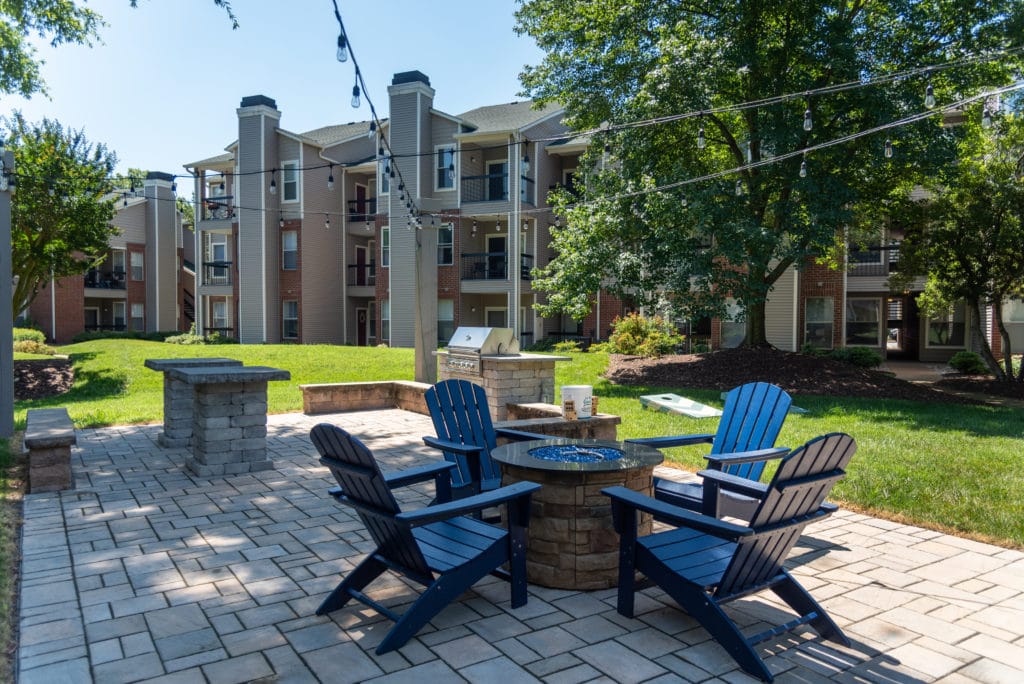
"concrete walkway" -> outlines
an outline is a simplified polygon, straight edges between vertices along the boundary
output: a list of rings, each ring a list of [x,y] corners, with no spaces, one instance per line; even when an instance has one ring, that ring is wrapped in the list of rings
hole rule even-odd
[[[360,521],[325,495],[329,473],[318,465],[307,435],[315,422],[333,422],[363,437],[389,470],[407,467],[436,458],[420,445],[419,436],[432,433],[427,417],[395,410],[310,417],[295,414],[270,416],[268,445],[277,469],[209,481],[193,478],[183,469],[186,451],[157,447],[158,425],[82,430],[73,456],[77,490],[26,496],[18,661],[21,682],[314,682],[643,682],[750,681],[696,623],[655,589],[641,593],[636,620],[623,618],[614,610],[615,590],[585,593],[531,587],[528,605],[512,611],[506,584],[482,581],[399,651],[377,657],[372,651],[391,624],[363,606],[350,606],[324,618],[313,613],[322,598],[369,548]],[[812,528],[791,557],[792,569],[853,640],[851,649],[820,641],[810,629],[764,642],[761,647],[780,682],[1024,682],[1024,557],[1023,553],[842,511]],[[783,623],[778,604],[760,595],[734,603],[731,612],[752,629],[763,619]],[[398,580],[370,591],[393,606],[409,602],[416,594]],[[410,505],[426,500],[423,491],[412,493]]]

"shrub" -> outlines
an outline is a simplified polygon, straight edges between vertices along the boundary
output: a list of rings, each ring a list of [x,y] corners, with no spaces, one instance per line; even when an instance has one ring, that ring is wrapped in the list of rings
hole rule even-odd
[[[218,331],[216,331],[206,336],[206,343],[212,345],[237,344],[239,343],[236,338],[225,335]]]
[[[883,363],[883,358],[878,352],[873,349],[865,347],[847,347],[835,349],[822,355],[826,355],[832,359],[841,362],[864,368],[874,368],[879,366]]]
[[[24,339],[13,342],[13,351],[22,353],[51,355],[55,355],[55,349],[39,341],[32,339]]]
[[[577,340],[564,340],[553,344],[553,350],[560,353],[577,352],[581,351],[581,343]]]
[[[609,351],[616,353],[652,357],[656,357],[675,352],[678,346],[682,344],[685,338],[677,332],[670,322],[658,316],[649,319],[634,313],[623,318],[617,317],[613,322],[613,331],[609,341]]]
[[[171,344],[190,345],[206,345],[206,340],[203,336],[196,334],[196,324],[193,322],[188,332],[178,335],[171,336],[164,339],[164,342]]]
[[[159,331],[151,332],[127,330],[125,331],[106,331],[99,330],[95,331],[86,331],[76,334],[72,339],[72,343],[77,343],[102,339],[138,339],[142,340],[163,342],[169,337],[178,336],[181,331]]]
[[[830,356],[830,350],[815,346],[809,343],[804,343],[800,350],[802,354],[818,357]]]
[[[544,337],[523,348],[523,351],[542,352],[549,352],[553,351],[558,343],[558,339],[554,337]]]
[[[989,370],[985,363],[979,355],[973,352],[967,351],[960,351],[953,355],[947,364],[962,374],[971,375],[979,375],[988,374]]]
[[[41,344],[45,344],[46,340],[43,332],[32,328],[19,328],[15,327],[13,331],[13,341],[16,343],[22,341],[33,341]]]

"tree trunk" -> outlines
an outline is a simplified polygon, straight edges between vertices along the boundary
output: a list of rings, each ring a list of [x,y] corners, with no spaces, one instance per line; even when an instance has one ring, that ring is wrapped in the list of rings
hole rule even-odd
[[[1014,379],[1012,352],[1012,345],[1009,333],[1002,318],[1002,301],[997,301],[993,307],[993,312],[998,328],[1001,340],[1001,347],[1003,355],[1003,365],[1005,377],[1005,381],[1013,381]]]
[[[983,332],[982,326],[981,307],[978,300],[974,300],[967,303],[971,318],[970,325],[973,344],[989,369],[999,381],[1006,381],[1007,378],[999,363],[995,358],[987,339]]]
[[[753,347],[764,347],[769,346],[766,336],[766,311],[765,300],[754,303],[748,304],[745,314],[746,318],[746,337],[744,342],[744,346]]]

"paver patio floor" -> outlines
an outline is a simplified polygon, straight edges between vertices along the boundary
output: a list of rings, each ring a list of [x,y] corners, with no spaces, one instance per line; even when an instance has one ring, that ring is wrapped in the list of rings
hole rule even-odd
[[[635,620],[616,614],[614,590],[584,593],[532,587],[527,606],[512,611],[506,584],[485,579],[443,612],[400,651],[377,657],[372,651],[391,624],[369,609],[353,604],[324,618],[313,613],[324,596],[370,547],[358,519],[325,495],[329,473],[318,464],[307,432],[317,421],[335,423],[360,436],[389,469],[405,468],[437,458],[419,440],[433,430],[427,417],[394,410],[314,416],[293,414],[270,416],[268,444],[276,470],[209,480],[192,478],[184,469],[186,452],[157,446],[158,425],[81,430],[73,458],[77,490],[26,496],[18,662],[21,682],[239,682],[257,680],[288,682],[532,682],[751,681],[698,625],[655,588],[639,595]],[[1024,553],[843,511],[809,530],[791,557],[792,570],[854,641],[851,649],[820,641],[811,629],[764,642],[761,646],[778,681],[809,682],[1024,682]],[[785,622],[778,604],[760,595],[733,603],[730,610],[744,625]],[[412,589],[394,580],[371,586],[371,595],[398,607],[416,597]],[[426,492],[406,491],[410,505],[426,501]]]

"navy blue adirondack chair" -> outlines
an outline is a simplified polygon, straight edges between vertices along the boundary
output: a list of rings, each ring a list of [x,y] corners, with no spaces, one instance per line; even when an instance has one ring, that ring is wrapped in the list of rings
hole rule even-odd
[[[327,614],[344,606],[353,598],[396,622],[376,649],[378,655],[401,647],[447,605],[483,577],[491,573],[511,582],[511,607],[520,607],[527,602],[525,546],[531,495],[541,486],[527,481],[457,501],[402,512],[391,489],[430,480],[445,481],[454,466],[446,462],[384,475],[370,451],[361,441],[335,425],[319,424],[311,430],[311,440],[321,455],[320,462],[329,468],[340,486],[333,495],[341,503],[354,508],[377,547],[337,585],[317,609],[317,615]],[[363,590],[388,569],[426,587],[420,597],[400,616],[366,595]],[[505,504],[508,522],[507,529],[475,519],[466,514]]]
[[[836,507],[822,504],[833,484],[845,476],[845,468],[856,449],[855,441],[847,434],[832,433],[814,439],[783,458],[771,482],[765,485],[719,472],[711,472],[722,487],[759,498],[758,504],[748,525],[739,525],[670,505],[620,486],[603,490],[612,500],[614,526],[621,537],[617,612],[632,618],[634,611],[635,571],[639,571],[661,588],[702,625],[748,674],[772,682],[773,676],[754,648],[756,644],[808,623],[825,639],[849,646],[848,638],[810,595],[782,566],[806,526],[831,514]],[[768,588],[798,614],[797,619],[748,637],[720,606]],[[643,537],[637,537],[638,511],[645,511],[678,527]]]
[[[717,433],[631,439],[626,441],[644,444],[658,449],[710,443],[711,449],[707,457],[710,469],[755,481],[759,480],[769,459],[778,458],[788,453],[788,449],[774,446],[790,406],[791,398],[783,389],[769,383],[755,382],[736,387],[727,394]],[[705,479],[705,483],[682,483],[656,477],[654,481],[655,497],[662,501],[717,517],[726,516],[749,518],[757,504],[757,500],[733,493],[721,493],[713,480]]]
[[[426,391],[425,399],[437,436],[423,436],[424,443],[443,452],[446,460],[457,465],[452,474],[452,488],[455,498],[495,489],[500,486],[501,476],[499,466],[489,456],[496,447],[497,437],[518,441],[550,438],[550,436],[494,427],[492,421],[484,387],[462,379],[449,379],[438,383]]]

